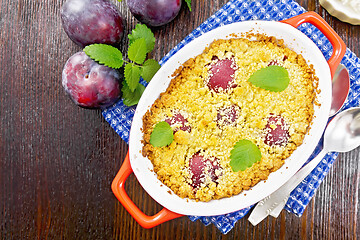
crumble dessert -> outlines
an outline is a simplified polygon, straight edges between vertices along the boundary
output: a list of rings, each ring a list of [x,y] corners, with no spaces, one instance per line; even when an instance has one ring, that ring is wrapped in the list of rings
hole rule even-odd
[[[143,117],[143,155],[151,160],[158,178],[175,193],[182,198],[189,198],[198,201],[208,201],[232,196],[250,188],[262,180],[267,179],[270,173],[279,169],[295,149],[301,144],[310,126],[313,116],[318,81],[312,65],[308,65],[303,57],[285,46],[281,40],[262,35],[256,35],[256,41],[245,38],[217,39],[199,55],[190,59],[179,68],[166,91],[162,93]],[[269,66],[280,66],[286,69],[290,80],[285,90],[277,92],[264,89],[251,84],[248,80],[253,73]],[[230,155],[235,144],[242,139],[249,140],[257,146],[261,153],[261,159],[242,171],[235,172],[230,165]],[[168,146],[154,147],[150,142],[150,137],[156,124],[163,121],[167,122],[173,130],[174,139]]]

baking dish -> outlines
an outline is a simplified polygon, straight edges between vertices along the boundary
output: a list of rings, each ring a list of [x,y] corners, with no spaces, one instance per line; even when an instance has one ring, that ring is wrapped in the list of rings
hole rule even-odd
[[[287,181],[306,161],[313,151],[321,137],[327,122],[331,103],[331,78],[345,53],[346,47],[343,41],[325,21],[317,14],[313,12],[308,12],[280,22],[260,21],[250,21],[235,23],[223,26],[202,35],[182,48],[166,62],[154,77],[146,89],[139,103],[134,116],[130,134],[129,151],[120,170],[112,183],[112,189],[115,195],[129,212],[143,227],[148,228],[155,226],[165,221],[184,215],[199,215],[204,216],[219,215],[233,212],[252,205],[270,194]],[[158,180],[156,175],[152,170],[152,163],[141,155],[142,145],[141,141],[143,135],[141,131],[142,123],[142,117],[158,97],[161,92],[165,91],[171,79],[173,72],[183,63],[190,58],[199,55],[209,43],[216,39],[232,38],[233,34],[239,35],[249,32],[262,33],[284,40],[286,46],[298,53],[302,54],[309,63],[314,65],[315,72],[319,79],[319,86],[320,92],[317,97],[320,106],[315,107],[315,117],[309,132],[305,137],[304,142],[285,162],[283,166],[275,172],[271,173],[267,180],[259,183],[250,189],[232,197],[206,202],[197,202],[180,198]],[[142,186],[152,198],[165,208],[153,216],[147,216],[139,210],[127,195],[124,187],[126,179],[133,172]],[[328,62],[314,43],[304,34],[295,28],[306,22],[315,25],[329,40],[333,48],[333,53]]]

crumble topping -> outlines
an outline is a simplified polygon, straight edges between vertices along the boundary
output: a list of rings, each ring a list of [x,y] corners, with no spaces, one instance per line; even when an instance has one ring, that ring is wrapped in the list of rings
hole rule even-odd
[[[318,81],[312,66],[308,66],[303,57],[283,45],[283,41],[270,37],[260,35],[253,41],[244,38],[237,38],[216,40],[199,55],[188,60],[174,74],[174,78],[167,89],[155,102],[143,117],[143,129],[144,137],[142,154],[150,159],[159,179],[180,197],[204,201],[232,196],[250,188],[262,180],[266,180],[271,172],[278,170],[295,149],[301,144],[313,118]],[[269,65],[278,65],[284,67],[289,73],[290,83],[283,92],[273,92],[256,87],[247,81],[254,72]],[[236,142],[245,138],[256,144],[261,152],[262,158],[244,171],[233,172],[230,164],[230,153]],[[174,131],[174,141],[167,147],[154,147],[149,142],[150,136],[155,125],[162,121],[166,121]]]

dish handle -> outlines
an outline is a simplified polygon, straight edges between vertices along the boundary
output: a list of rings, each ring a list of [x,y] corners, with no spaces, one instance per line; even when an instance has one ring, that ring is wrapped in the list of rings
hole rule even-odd
[[[328,61],[327,61],[330,68],[332,78],[334,75],[337,67],[340,63],[346,51],[346,45],[340,37],[322,17],[316,13],[312,11],[310,11],[282,21],[281,22],[289,24],[296,28],[300,25],[304,23],[310,23],[316,27],[325,35],[332,45],[333,49],[332,55]]]
[[[125,181],[133,171],[130,164],[129,155],[129,151],[119,171],[115,177],[112,183],[111,187],[114,194],[121,203],[125,208],[142,227],[147,228],[151,228],[156,226],[164,222],[183,216],[183,215],[176,213],[164,208],[159,212],[153,216],[149,216],[143,213],[134,203],[129,197],[126,192],[124,186],[125,188]]]

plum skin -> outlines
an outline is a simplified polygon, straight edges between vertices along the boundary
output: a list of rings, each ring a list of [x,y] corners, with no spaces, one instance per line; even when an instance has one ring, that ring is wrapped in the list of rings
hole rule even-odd
[[[82,51],[76,53],[68,59],[64,66],[62,74],[62,83],[63,87],[75,104],[85,108],[105,108],[115,103],[120,97],[120,82],[121,76],[117,70],[108,67],[97,63],[89,57]]]
[[[172,21],[178,14],[180,10],[181,6],[182,0],[126,0],[127,5],[130,11],[135,18],[141,22],[149,26],[156,27],[164,25]]]
[[[216,57],[210,68],[209,73],[209,80],[207,84],[209,88],[218,93],[222,91],[227,91],[232,88],[236,87],[236,84],[234,82],[234,75],[237,68],[235,61],[232,59],[225,58],[225,59],[220,60]]]
[[[180,130],[184,131],[191,132],[191,126],[189,126],[188,121],[181,113],[175,113],[174,116],[170,117],[171,118],[166,118],[165,121],[166,122],[171,126],[178,124],[181,126],[175,128],[174,131],[174,133]]]
[[[107,0],[67,0],[61,9],[61,17],[64,30],[71,40],[72,39],[78,45],[83,47],[90,44],[96,43],[100,43],[114,45],[119,44],[123,35],[124,29],[123,19],[120,12],[115,5]]]
[[[217,114],[217,121],[218,125],[232,125],[236,124],[236,120],[239,118],[238,113],[240,110],[240,108],[238,106],[234,105],[230,105],[229,107],[225,107],[218,109]]]
[[[190,158],[189,163],[189,168],[191,175],[191,183],[190,185],[195,189],[199,188],[202,183],[203,183],[205,179],[205,175],[208,175],[213,182],[217,182],[218,178],[216,174],[216,170],[220,170],[221,168],[219,164],[219,159],[215,158],[206,158],[203,156],[198,152],[199,153],[196,153]]]
[[[289,131],[289,127],[287,123],[285,121],[280,115],[270,114],[269,118],[264,130],[265,132],[265,137],[264,141],[266,145],[272,146],[276,145],[281,146],[283,146],[287,144],[290,137]]]

